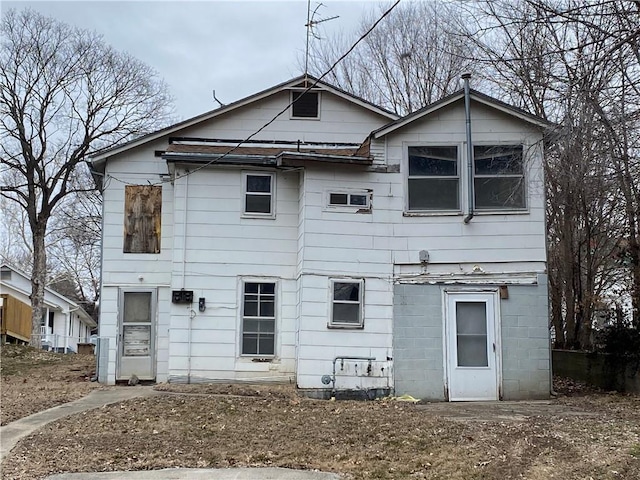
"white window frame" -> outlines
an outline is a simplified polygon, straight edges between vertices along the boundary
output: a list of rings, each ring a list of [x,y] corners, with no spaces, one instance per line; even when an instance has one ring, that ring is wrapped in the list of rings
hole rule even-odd
[[[272,278],[268,279],[264,278],[242,278],[239,283],[240,287],[239,297],[240,299],[240,313],[239,346],[240,357],[249,358],[267,358],[271,359],[276,357],[277,347],[277,331],[278,327],[277,322],[279,301],[278,297],[279,287],[278,282]],[[273,353],[269,354],[259,353],[243,353],[243,347],[245,330],[244,325],[245,319],[269,320],[273,320]],[[245,286],[248,284],[272,284],[274,287],[273,299],[274,307],[273,317],[261,316],[253,316],[249,317],[245,316]],[[260,304],[259,302],[261,294],[258,292],[258,309]],[[249,332],[259,334],[261,332]],[[264,294],[270,296],[272,294]]]
[[[275,209],[276,203],[276,175],[274,172],[254,171],[242,171],[242,217],[247,218],[261,218],[274,219],[276,215]],[[247,195],[264,196],[270,196],[270,212],[266,213],[262,212],[247,212]],[[247,192],[247,178],[250,176],[262,176],[270,178],[270,193],[256,192]]]
[[[404,144],[405,184],[405,214],[410,215],[458,215],[462,213],[463,198],[465,175],[462,166],[462,145],[459,143],[449,143],[445,142],[433,143],[427,143],[422,142],[418,143]],[[457,190],[458,207],[449,209],[436,208],[430,209],[411,209],[409,201],[410,179],[457,179],[458,183]],[[456,157],[457,175],[453,176],[423,175],[410,176],[410,166],[409,147],[430,147],[434,148],[441,147],[456,147]]]
[[[328,328],[355,329],[364,329],[364,294],[365,284],[364,279],[342,278],[330,278],[329,299],[329,317]],[[359,315],[358,322],[344,322],[334,321],[333,315],[334,305],[335,303],[348,304],[356,304],[354,301],[339,300],[335,301],[335,285],[340,283],[346,283],[357,284],[359,288],[358,292],[359,298],[357,303],[359,306],[358,315]]]
[[[290,92],[290,101],[291,105],[289,111],[290,115],[290,119],[295,120],[313,120],[317,121],[320,120],[321,113],[322,95],[320,90],[313,89],[306,93],[312,93],[317,94],[317,116],[313,117],[298,116],[294,115],[294,93],[304,93],[306,89],[292,89]]]
[[[479,213],[487,213],[496,212],[500,213],[509,212],[515,212],[520,213],[528,211],[528,185],[526,171],[525,154],[526,150],[523,144],[515,142],[507,144],[493,143],[478,143],[473,145],[474,149],[473,182],[473,199],[474,209]],[[524,204],[522,207],[504,206],[503,207],[497,206],[478,206],[476,199],[476,179],[498,179],[500,178],[513,178],[520,179],[523,190],[523,200]],[[492,147],[513,148],[520,147],[521,151],[521,173],[517,174],[506,173],[488,174],[476,174],[476,158],[475,147]]]
[[[365,211],[371,209],[371,202],[372,194],[371,190],[359,189],[344,189],[335,188],[331,189],[325,190],[325,210],[330,211],[348,212]],[[347,195],[347,204],[331,204],[331,195]],[[351,196],[363,196],[367,199],[365,205],[351,204]]]

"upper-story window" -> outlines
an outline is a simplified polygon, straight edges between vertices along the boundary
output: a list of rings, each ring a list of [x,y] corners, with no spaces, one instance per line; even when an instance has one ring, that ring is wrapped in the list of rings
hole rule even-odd
[[[274,208],[275,174],[271,173],[253,173],[243,172],[244,207],[243,212],[245,216],[268,217],[273,217],[275,213]]]
[[[292,91],[291,98],[292,103],[291,110],[291,118],[295,118],[318,119],[320,110],[319,106],[320,102],[320,93],[316,91]]]
[[[523,159],[523,145],[493,145],[491,146],[474,146],[474,182],[475,208],[479,210],[517,210],[526,208],[526,194]]]
[[[408,211],[460,211],[460,180],[458,146],[409,146],[408,151]]]

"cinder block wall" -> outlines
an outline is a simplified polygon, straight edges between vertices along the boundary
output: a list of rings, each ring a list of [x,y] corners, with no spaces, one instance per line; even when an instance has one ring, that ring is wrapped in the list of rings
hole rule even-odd
[[[425,400],[445,400],[444,377],[442,287],[438,285],[403,285],[394,286],[394,322],[393,331],[394,385],[397,396],[406,393]],[[550,390],[549,370],[550,364],[547,281],[546,275],[538,275],[538,285],[522,286],[508,286],[509,298],[500,300],[502,359],[502,396],[504,400],[548,398]]]
[[[396,395],[408,394],[424,400],[445,400],[443,354],[443,318],[442,295],[440,286],[400,284],[394,286],[394,315],[393,338],[394,381]]]
[[[547,276],[540,274],[538,278],[538,285],[526,286],[508,286],[509,298],[500,301],[501,308],[503,399],[507,400],[548,398],[551,389],[549,372],[550,366],[549,322],[548,307]]]

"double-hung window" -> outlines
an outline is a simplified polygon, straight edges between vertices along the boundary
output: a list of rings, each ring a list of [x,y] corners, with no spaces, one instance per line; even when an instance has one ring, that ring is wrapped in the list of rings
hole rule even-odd
[[[273,356],[275,352],[275,294],[276,284],[272,282],[244,282],[243,287],[242,336],[242,344],[241,351],[242,355]]]
[[[479,210],[518,210],[526,208],[526,195],[523,158],[523,145],[474,146],[474,186],[475,208]]]
[[[363,302],[364,284],[363,280],[353,280],[333,279],[331,282],[331,311],[330,326],[355,327],[362,327],[364,322],[363,315]]]
[[[458,151],[458,146],[408,146],[408,211],[460,211],[460,181]]]
[[[249,173],[245,172],[243,175],[244,201],[244,214],[248,216],[269,217],[274,217],[274,191],[275,175],[272,173]]]

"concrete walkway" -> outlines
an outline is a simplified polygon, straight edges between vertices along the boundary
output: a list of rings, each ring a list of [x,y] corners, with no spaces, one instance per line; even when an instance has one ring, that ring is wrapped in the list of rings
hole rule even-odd
[[[0,427],[0,464],[17,443],[20,440],[45,425],[64,417],[114,403],[139,397],[146,397],[161,394],[155,391],[152,386],[136,386],[134,387],[115,387],[107,389],[94,390],[88,395],[75,401],[57,406],[47,410],[37,413]]]
[[[116,480],[120,479],[133,480],[340,480],[340,476],[336,474],[323,472],[294,470],[281,468],[240,468],[218,469],[197,469],[179,468],[148,471],[123,472],[78,473],[70,474],[59,474],[47,477],[47,480]]]
[[[151,471],[78,473],[66,473],[49,476],[48,480],[172,480],[278,480],[338,480],[342,477],[337,474],[322,472],[293,470],[281,468],[251,468],[205,469],[176,468]],[[134,387],[115,387],[93,391],[88,395],[78,400],[37,413],[0,427],[0,464],[20,440],[49,423],[70,415],[126,400],[163,394],[163,392],[155,391],[152,386],[136,386]]]

